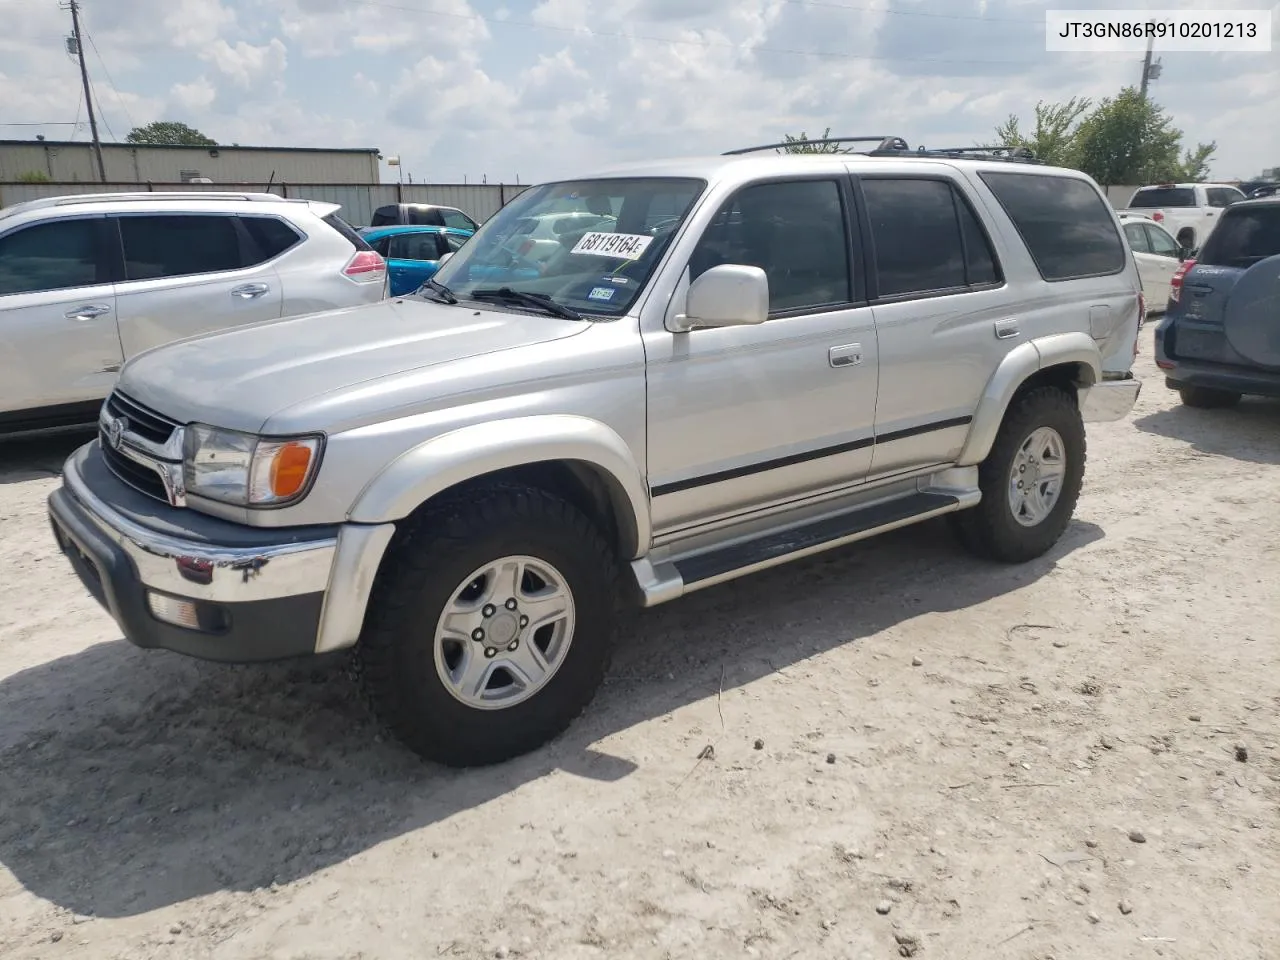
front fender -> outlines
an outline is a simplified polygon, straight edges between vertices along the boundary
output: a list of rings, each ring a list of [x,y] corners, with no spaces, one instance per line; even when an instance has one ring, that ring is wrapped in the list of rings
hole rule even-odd
[[[1087,333],[1072,332],[1052,335],[1021,344],[1006,354],[987,384],[976,411],[967,441],[957,461],[957,466],[972,466],[982,462],[990,451],[1013,396],[1027,379],[1042,369],[1068,364],[1080,365],[1086,371],[1080,381],[1080,386],[1088,386],[1099,381],[1102,373],[1097,345]]]
[[[593,468],[604,480],[628,550],[637,556],[648,548],[652,534],[647,490],[642,473],[628,445],[615,431],[598,421],[575,415],[539,415],[475,424],[441,435],[410,449],[387,466],[361,491],[348,515],[356,523],[378,524],[402,519],[427,500],[460,483],[496,471],[543,462],[578,462]]]

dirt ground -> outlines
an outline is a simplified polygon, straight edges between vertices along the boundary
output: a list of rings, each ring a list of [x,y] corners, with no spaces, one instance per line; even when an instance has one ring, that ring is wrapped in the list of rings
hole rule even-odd
[[[889,958],[1280,958],[1280,589],[1280,404],[1254,400],[1226,413],[1183,409],[1157,376],[1147,335],[1138,367],[1147,385],[1131,418],[1090,428],[1089,467],[1076,521],[1052,556],[1018,569],[987,566],[961,553],[942,524],[928,525],[738,581],[638,616],[626,629],[610,680],[584,719],[552,747],[500,768],[458,773],[424,766],[376,735],[341,663],[229,668],[132,648],[81,588],[53,545],[43,507],[62,460],[82,437],[0,446],[0,956],[7,958],[209,958],[215,960],[378,958]]]

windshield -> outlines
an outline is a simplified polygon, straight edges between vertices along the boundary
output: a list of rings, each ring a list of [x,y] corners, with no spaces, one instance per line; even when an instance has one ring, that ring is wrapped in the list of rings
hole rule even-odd
[[[581,313],[614,316],[624,313],[643,289],[675,233],[706,186],[703,180],[667,178],[594,179],[546,184],[527,189],[490,219],[437,273],[435,279],[461,300],[479,296],[490,303],[492,292],[500,290],[537,295]],[[511,307],[515,303],[508,297],[502,302]]]
[[[1193,188],[1165,187],[1139,189],[1134,196],[1130,204],[1130,208],[1191,207],[1195,206],[1195,192]]]
[[[1280,255],[1280,205],[1261,205],[1251,208],[1236,208],[1225,214],[1221,222],[1211,234],[1205,244],[1198,262],[1208,266],[1247,267],[1264,259]]]

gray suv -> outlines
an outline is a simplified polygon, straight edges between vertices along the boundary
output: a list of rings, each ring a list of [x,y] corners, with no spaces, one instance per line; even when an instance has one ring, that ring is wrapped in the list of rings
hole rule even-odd
[[[387,295],[386,262],[339,217],[337,205],[258,194],[185,192],[88,195],[40,199],[0,209],[0,342],[16,363],[6,364],[0,383],[0,435],[93,422],[124,361],[157,345],[206,332],[302,314],[373,303]]]
[[[390,729],[420,755],[457,766],[501,761],[537,747],[563,730],[587,706],[607,669],[617,602],[652,606],[756,571],[945,514],[977,555],[1016,564],[1045,554],[1069,525],[1085,473],[1085,421],[1124,418],[1140,391],[1131,373],[1142,309],[1139,277],[1113,211],[1093,181],[1074,170],[908,149],[893,142],[863,154],[720,157],[638,165],[530,188],[484,225],[417,295],[348,311],[215,334],[153,351],[127,364],[95,440],[73,454],[48,505],[59,546],[132,643],[223,661],[264,660],[355,648],[372,704]],[[568,209],[610,214],[583,229],[556,234],[557,251],[531,262],[508,242],[522,222]]]

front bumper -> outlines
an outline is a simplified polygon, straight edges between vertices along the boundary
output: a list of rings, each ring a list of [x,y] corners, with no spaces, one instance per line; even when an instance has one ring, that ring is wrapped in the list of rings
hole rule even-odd
[[[1107,422],[1121,420],[1133,410],[1141,389],[1141,382],[1135,378],[1104,380],[1079,390],[1079,402],[1082,419],[1086,422]]]
[[[139,647],[167,649],[203,659],[236,662],[276,660],[314,653],[342,527],[336,526],[268,530],[247,527],[160,504],[127,487],[109,473],[95,441],[75,452],[64,467],[63,486],[49,495],[48,508],[55,539],[87,589],[114,617],[127,639]],[[175,601],[187,601],[183,615],[174,620]]]

